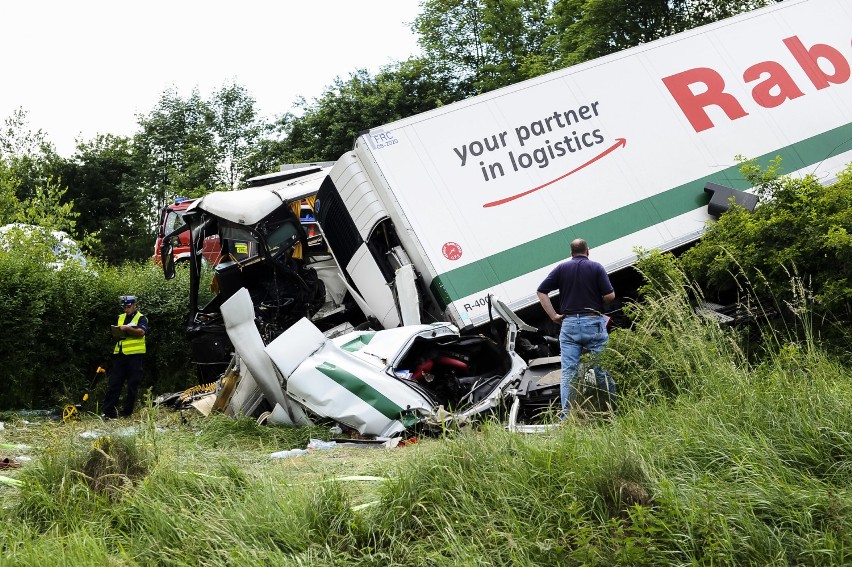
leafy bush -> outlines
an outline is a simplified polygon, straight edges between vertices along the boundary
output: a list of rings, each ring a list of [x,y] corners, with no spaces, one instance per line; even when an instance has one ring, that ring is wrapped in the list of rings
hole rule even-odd
[[[849,320],[852,315],[852,164],[841,174],[836,183],[823,187],[813,175],[797,178],[779,176],[780,161],[776,160],[765,171],[750,161],[743,164],[742,172],[763,200],[752,213],[736,206],[710,226],[700,241],[680,258],[681,265],[689,276],[701,284],[709,296],[736,291],[737,287],[747,283],[763,297],[781,304],[792,300],[791,275],[807,275],[806,285],[813,293],[815,315]]]

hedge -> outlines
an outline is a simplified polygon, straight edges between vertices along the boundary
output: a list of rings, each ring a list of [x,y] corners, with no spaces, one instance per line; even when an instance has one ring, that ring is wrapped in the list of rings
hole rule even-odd
[[[150,388],[153,395],[181,390],[196,382],[184,333],[188,311],[188,273],[182,269],[174,280],[166,281],[160,269],[150,263],[128,264],[118,267],[69,265],[59,269],[52,268],[35,255],[0,250],[0,323],[2,327],[0,342],[0,360],[3,364],[4,377],[0,381],[0,410],[49,409],[68,403],[80,403],[100,365],[110,371],[114,342],[108,330],[121,312],[118,300],[119,295],[136,295],[139,299],[139,310],[150,319],[145,370],[141,393]],[[97,411],[97,403],[103,400],[105,380],[101,375],[84,410]]]

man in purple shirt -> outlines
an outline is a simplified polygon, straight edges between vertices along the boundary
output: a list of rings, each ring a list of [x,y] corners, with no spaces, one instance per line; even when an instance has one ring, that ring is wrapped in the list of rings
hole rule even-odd
[[[608,319],[603,313],[603,304],[614,300],[615,294],[607,274],[602,264],[589,260],[589,249],[585,240],[577,239],[571,242],[571,259],[557,265],[538,287],[537,294],[542,307],[553,322],[561,324],[560,338],[561,360],[561,418],[567,416],[576,393],[575,382],[577,370],[583,350],[598,354],[604,350],[609,337],[606,327]],[[595,363],[594,369],[598,386],[608,393],[610,403],[614,401],[615,391],[614,381]],[[560,311],[556,314],[548,293],[559,289],[560,299]]]

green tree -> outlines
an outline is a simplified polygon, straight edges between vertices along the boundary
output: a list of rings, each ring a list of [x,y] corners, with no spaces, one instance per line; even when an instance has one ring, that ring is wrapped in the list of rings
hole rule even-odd
[[[345,81],[338,77],[320,97],[308,104],[304,99],[299,103],[302,113],[299,117],[289,113],[279,120],[276,127],[285,136],[279,147],[282,162],[330,161],[351,150],[354,139],[361,131],[431,109],[459,98],[443,70],[436,69],[420,58],[386,67],[373,77],[365,70],[356,71]]]
[[[559,66],[568,66],[645,43],[746,11],[770,4],[774,0],[745,0],[733,3],[726,0],[556,0],[553,9],[553,24],[557,30],[556,45]]]
[[[140,185],[138,164],[130,138],[110,135],[100,135],[90,141],[79,143],[73,157],[64,163],[61,174],[68,187],[68,197],[72,199],[79,214],[74,235],[85,244],[89,251],[112,264],[118,264],[128,260],[142,260],[151,256],[153,238],[152,233],[153,217],[156,206],[153,195]]]
[[[0,155],[6,158],[37,155],[44,152],[48,144],[45,133],[40,130],[34,132],[28,128],[27,112],[20,107],[4,120],[4,125],[0,133]]]
[[[140,180],[154,196],[157,208],[177,196],[197,197],[216,189],[234,189],[247,177],[253,174],[255,148],[265,130],[265,122],[257,116],[254,99],[244,87],[234,83],[224,85],[205,101],[196,88],[188,98],[182,98],[175,89],[165,90],[153,111],[138,117],[140,129],[133,141],[138,162]]]
[[[280,120],[264,125],[258,138],[248,150],[244,163],[244,179],[277,171],[280,165],[287,163],[288,150],[286,148],[286,143],[283,138],[285,121]]]
[[[255,173],[250,172],[252,163],[251,159],[253,146],[258,142],[265,125],[258,118],[254,99],[243,86],[232,84],[224,86],[214,93],[209,102],[211,122],[210,127],[213,133],[217,147],[218,167],[218,185],[230,188],[237,188],[240,182]]]
[[[36,225],[50,229],[66,231],[73,234],[79,214],[75,209],[73,201],[65,200],[67,189],[56,182],[49,181],[45,184],[37,187],[33,196],[25,201],[20,201],[16,204],[13,222]]]
[[[783,0],[739,0],[735,2],[724,0],[681,0],[683,4],[682,11],[685,15],[687,29],[710,23],[745,12],[777,3]]]
[[[66,231],[73,234],[78,213],[61,180],[61,168],[63,161],[58,155],[42,130],[33,131],[29,128],[26,111],[20,108],[5,120],[0,135],[0,223],[5,224],[13,222],[38,225],[46,228]]]
[[[488,58],[487,47],[482,36],[484,25],[482,14],[483,0],[424,0],[421,4],[422,11],[414,20],[412,28],[419,36],[418,42],[425,55],[435,66],[449,69],[456,76],[460,89],[472,92],[477,81]]]
[[[551,17],[551,0],[424,0],[421,4],[422,10],[413,23],[413,29],[419,36],[419,44],[431,65],[454,77],[455,89],[467,95],[478,94],[532,77],[552,69],[556,54],[551,37],[555,33]]]
[[[165,91],[153,110],[147,114],[138,116],[139,129],[133,140],[139,171],[139,182],[153,195],[157,208],[178,195],[199,196],[215,188],[218,182],[218,162],[219,156],[214,133],[212,129],[213,113],[196,89],[184,100],[174,88]]]
[[[812,175],[799,178],[778,176],[780,163],[777,159],[764,169],[751,162],[744,163],[742,172],[763,199],[753,213],[736,206],[710,226],[700,242],[684,254],[680,260],[687,273],[706,289],[708,298],[734,291],[740,286],[748,284],[772,305],[793,305],[803,297],[795,296],[800,287],[791,283],[801,279],[812,296],[814,312],[848,321],[852,315],[852,194],[852,165],[841,174],[836,183],[824,187]]]
[[[8,164],[2,159],[0,159],[0,226],[13,222],[19,201],[17,194],[17,188],[19,184],[19,180],[15,177],[14,173]]]
[[[15,194],[18,200],[22,202],[34,198],[38,187],[44,188],[48,183],[55,182],[57,175],[57,165],[62,161],[42,130],[33,131],[29,126],[26,110],[19,108],[6,118],[0,134],[0,160],[4,161],[11,177],[15,179]]]

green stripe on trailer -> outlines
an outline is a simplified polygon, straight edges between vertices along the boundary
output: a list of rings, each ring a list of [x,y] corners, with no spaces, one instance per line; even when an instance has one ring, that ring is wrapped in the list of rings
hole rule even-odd
[[[585,238],[590,247],[599,246],[697,209],[708,206],[709,196],[703,189],[708,181],[741,190],[751,187],[742,177],[738,165],[689,182],[642,200],[587,220],[505,251],[497,253],[435,277],[429,287],[443,310],[452,302],[508,281],[565,259],[568,242],[579,237]],[[782,166],[789,171],[795,171],[818,163],[827,158],[852,149],[852,123],[847,124],[758,157],[756,161],[763,166],[779,155],[782,159]]]
[[[389,419],[399,419],[404,409],[396,404],[377,390],[356,376],[330,363],[322,363],[315,368],[346,389],[382,414]]]

